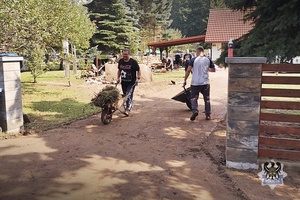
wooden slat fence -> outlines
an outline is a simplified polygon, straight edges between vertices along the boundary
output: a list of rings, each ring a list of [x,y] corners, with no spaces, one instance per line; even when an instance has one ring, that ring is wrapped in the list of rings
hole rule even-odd
[[[258,156],[263,157],[293,160],[300,160],[300,64],[263,64],[262,69],[262,81],[260,111],[260,124],[259,135]]]

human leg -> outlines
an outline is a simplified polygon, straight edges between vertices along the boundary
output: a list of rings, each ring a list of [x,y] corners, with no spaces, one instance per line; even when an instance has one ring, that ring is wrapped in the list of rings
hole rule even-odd
[[[191,86],[191,101],[192,111],[193,113],[190,119],[192,120],[190,121],[194,121],[195,119],[198,115],[198,106],[199,90],[199,86]]]
[[[206,119],[209,120],[210,118],[211,111],[210,96],[210,86],[209,84],[207,85],[200,86],[203,88],[201,88],[201,92],[203,96],[205,107],[205,111]]]
[[[126,92],[126,95],[128,95],[126,103],[126,110],[129,111],[130,111],[132,107],[133,95],[135,87],[134,83],[130,84],[127,86]]]

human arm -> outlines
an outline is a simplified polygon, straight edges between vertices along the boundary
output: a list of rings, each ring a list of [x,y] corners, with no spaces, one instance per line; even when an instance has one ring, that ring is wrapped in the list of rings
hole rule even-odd
[[[137,79],[139,80],[141,77],[141,70],[137,71]]]
[[[185,73],[184,81],[183,86],[187,85],[186,84],[186,82],[189,76],[192,69],[192,67],[193,66],[189,65]]]
[[[137,61],[135,59],[134,61],[134,68],[136,71],[136,78],[139,80],[141,77],[141,70],[139,65]]]
[[[210,72],[215,72],[215,66],[213,62],[210,58],[208,58],[210,62],[209,71]]]
[[[120,62],[118,62],[118,66],[117,77],[117,83],[121,82],[120,81],[121,73],[120,66]]]
[[[118,69],[117,74],[117,83],[120,83],[120,79],[121,73],[120,69]]]

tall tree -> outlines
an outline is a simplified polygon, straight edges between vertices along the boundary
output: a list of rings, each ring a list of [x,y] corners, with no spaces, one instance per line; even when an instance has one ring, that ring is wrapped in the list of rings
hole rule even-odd
[[[138,0],[122,0],[125,2],[123,2],[125,6],[126,11],[126,15],[127,15],[129,21],[132,22],[133,27],[137,30],[139,30],[141,27],[140,23],[139,25],[139,20],[141,16],[141,13],[140,8],[138,2]]]
[[[153,38],[152,40],[156,41],[161,40],[163,31],[169,27],[171,23],[170,16],[170,12],[173,4],[173,0],[155,0],[149,1],[143,0],[139,0],[140,7],[141,11],[140,23],[143,29],[144,29],[150,34],[149,36]]]
[[[192,36],[203,34],[205,34],[210,5],[210,1],[208,0],[188,0],[186,1],[174,0],[174,5],[171,12],[171,17],[172,21],[171,28],[179,29],[181,31],[183,35],[187,37]]]
[[[210,3],[210,8],[214,9],[219,8],[226,8],[227,6],[225,1],[223,0],[211,0]]]
[[[117,52],[125,47],[129,47],[130,46],[129,42],[130,34],[133,34],[133,29],[132,22],[129,21],[129,17],[126,15],[127,11],[125,10],[124,3],[119,0],[95,0],[90,3],[86,5],[90,13],[90,17],[92,21],[96,24],[97,28],[96,32],[93,36],[91,40],[91,45],[94,46],[98,45],[98,49],[104,52]]]
[[[288,0],[284,1],[278,0],[262,0],[258,1],[254,0],[248,0],[244,1],[240,0],[235,0],[231,6],[234,9],[245,11],[250,9],[251,13],[245,16],[245,20],[249,20],[253,21],[254,27],[250,32],[241,38],[242,41],[239,53],[243,56],[264,56],[271,60],[275,58],[275,56],[280,56],[282,60],[290,60],[294,57],[300,55],[300,34],[299,30],[300,24],[300,0]]]
[[[2,27],[2,31],[0,31],[0,42],[2,46],[4,46],[6,51],[10,51],[18,53],[21,55],[26,55],[28,64],[33,75],[35,83],[38,75],[45,71],[46,67],[45,64],[40,61],[45,59],[45,54],[54,47],[62,50],[62,40],[67,38],[71,43],[76,44],[78,48],[84,48],[88,47],[88,41],[93,32],[93,26],[88,17],[87,12],[77,1],[63,0],[58,1],[54,0],[19,0],[17,1],[5,0],[0,1],[0,27]]]

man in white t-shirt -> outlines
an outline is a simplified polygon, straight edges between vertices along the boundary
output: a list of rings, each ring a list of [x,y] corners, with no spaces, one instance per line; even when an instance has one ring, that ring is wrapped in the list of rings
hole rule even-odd
[[[199,94],[200,92],[203,96],[205,106],[205,110],[206,120],[210,120],[211,109],[210,100],[210,91],[209,76],[209,72],[215,72],[215,69],[213,64],[211,60],[208,58],[204,56],[204,48],[201,46],[196,49],[196,57],[191,60],[185,74],[184,81],[184,86],[186,85],[186,81],[189,76],[189,75],[192,71],[191,90],[191,97],[192,111],[193,113],[190,119],[192,121],[194,121],[198,115],[199,112],[198,107],[198,102]]]

